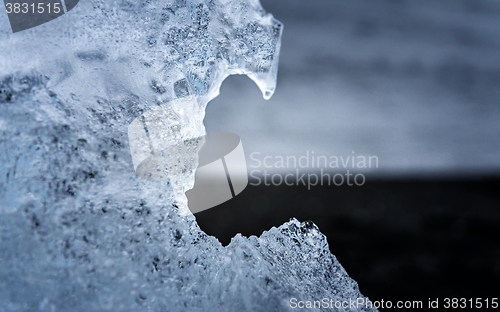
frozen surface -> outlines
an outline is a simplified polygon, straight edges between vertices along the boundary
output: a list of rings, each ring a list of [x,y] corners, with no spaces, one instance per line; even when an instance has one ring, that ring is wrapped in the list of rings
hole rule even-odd
[[[0,311],[269,311],[288,310],[290,297],[308,300],[327,298],[338,300],[362,297],[355,282],[351,279],[330,252],[325,238],[314,225],[294,220],[257,238],[235,237],[229,247],[222,247],[219,242],[201,231],[192,215],[181,217],[180,212],[186,208],[184,192],[192,186],[199,137],[204,134],[203,120],[206,104],[216,96],[223,80],[230,74],[245,74],[254,80],[267,99],[274,93],[282,25],[263,10],[258,1],[176,1],[81,1],[75,9],[50,23],[12,35],[5,15],[0,16]],[[127,127],[137,117],[159,105],[188,96],[198,104],[163,117],[171,141],[188,142],[177,159],[177,177],[169,182],[143,179],[135,175],[128,144]]]

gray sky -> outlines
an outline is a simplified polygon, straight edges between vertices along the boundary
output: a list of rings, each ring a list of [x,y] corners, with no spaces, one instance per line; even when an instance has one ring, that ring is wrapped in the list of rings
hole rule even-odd
[[[500,1],[401,1],[277,0],[263,1],[264,7],[285,24],[277,91],[271,100],[265,101],[257,87],[246,77],[230,77],[222,86],[221,95],[209,104],[205,122],[208,131],[229,131],[241,135],[247,157],[254,152],[274,156],[303,155],[308,151],[327,156],[372,155],[379,156],[380,163],[377,174],[464,173],[500,173]]]

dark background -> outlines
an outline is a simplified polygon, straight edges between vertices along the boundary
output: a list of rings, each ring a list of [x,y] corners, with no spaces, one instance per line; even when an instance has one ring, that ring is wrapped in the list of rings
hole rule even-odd
[[[241,136],[248,162],[250,153],[260,152],[262,156],[300,156],[313,149],[319,155],[377,155],[380,161],[379,167],[367,172],[367,182],[363,187],[347,186],[315,187],[310,190],[303,186],[251,186],[231,201],[196,215],[200,227],[226,245],[235,234],[257,235],[294,217],[302,221],[313,220],[327,237],[332,252],[360,286],[361,293],[375,300],[423,300],[440,297],[500,297],[500,245],[498,241],[500,220],[500,2],[492,0],[382,0],[378,1],[358,0],[343,1],[329,0],[262,0],[264,7],[285,24],[277,90],[272,99],[265,102],[254,84],[246,77],[230,77],[223,85],[220,96],[209,104],[205,121],[207,131],[230,131]],[[287,169],[273,168],[267,172],[287,173]]]
[[[493,178],[454,178],[417,179],[373,179],[362,187],[336,186],[315,187],[310,190],[303,186],[249,186],[239,195],[230,201],[209,210],[196,214],[198,224],[206,233],[216,236],[225,246],[237,232],[246,236],[259,235],[273,226],[277,227],[293,216],[301,221],[312,220],[327,237],[331,251],[337,258],[351,277],[357,281],[363,294],[373,300],[425,300],[429,298],[464,297],[473,298],[498,297],[500,292],[500,246],[498,239],[500,224],[500,180]]]

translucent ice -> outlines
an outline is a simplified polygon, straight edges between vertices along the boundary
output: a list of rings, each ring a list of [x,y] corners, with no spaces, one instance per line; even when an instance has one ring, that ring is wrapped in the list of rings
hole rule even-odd
[[[199,137],[204,134],[203,120],[206,104],[218,94],[222,81],[230,74],[245,74],[254,80],[267,99],[274,93],[282,25],[263,10],[258,0],[194,1],[95,1],[82,1],[70,12],[46,24],[14,34],[10,32],[5,14],[0,16],[0,311],[261,311],[288,310],[290,297],[308,300],[326,298],[337,300],[362,297],[357,287],[329,251],[325,238],[314,225],[293,220],[279,228],[248,239],[237,236],[227,248],[199,229],[193,216],[181,217],[178,208],[185,209],[185,191],[192,186]],[[162,110],[161,120],[169,132],[168,140],[184,145],[176,158],[177,177],[169,183],[137,177],[130,152],[128,126],[139,117],[160,105],[184,98],[197,105]]]
[[[246,74],[256,82],[267,99],[275,90],[282,25],[263,9],[257,0],[205,1],[83,1],[74,9],[53,21],[19,33],[9,34],[6,17],[0,23],[5,30],[0,35],[0,76],[10,77],[22,75],[42,80],[44,85],[76,113],[85,110],[99,115],[101,119],[107,118],[106,108],[116,112],[122,110],[125,119],[108,124],[104,122],[100,133],[110,127],[119,127],[131,122],[144,113],[179,98],[192,97],[196,105],[186,105],[183,110],[169,109],[156,117],[163,122],[162,135],[171,142],[188,142],[189,146],[178,146],[181,153],[180,163],[175,165],[179,174],[171,177],[173,197],[182,210],[186,211],[185,192],[192,187],[193,175],[193,163],[196,169],[196,151],[200,141],[195,139],[204,135],[203,118],[207,103],[218,94],[222,81],[230,74]],[[170,172],[175,171],[170,160]]]

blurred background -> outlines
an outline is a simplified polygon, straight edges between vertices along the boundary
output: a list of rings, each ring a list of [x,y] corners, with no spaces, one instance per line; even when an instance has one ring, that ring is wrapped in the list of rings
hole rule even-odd
[[[234,234],[257,235],[294,217],[302,221],[313,220],[327,237],[332,252],[360,286],[361,292],[375,300],[411,300],[443,297],[498,297],[500,293],[500,109],[500,2],[495,0],[421,0],[417,1],[387,0],[374,1],[362,0],[262,0],[263,6],[285,25],[283,37],[277,91],[269,101],[265,101],[255,84],[245,76],[230,76],[223,85],[220,96],[209,104],[205,120],[207,131],[229,131],[241,136],[248,164],[252,153],[259,152],[261,156],[302,156],[309,150],[324,156],[376,155],[380,166],[363,171],[367,182],[362,186],[319,186],[308,189],[303,186],[250,186],[233,200],[196,215],[200,227],[226,244]],[[291,168],[265,168],[269,172],[287,173]]]

